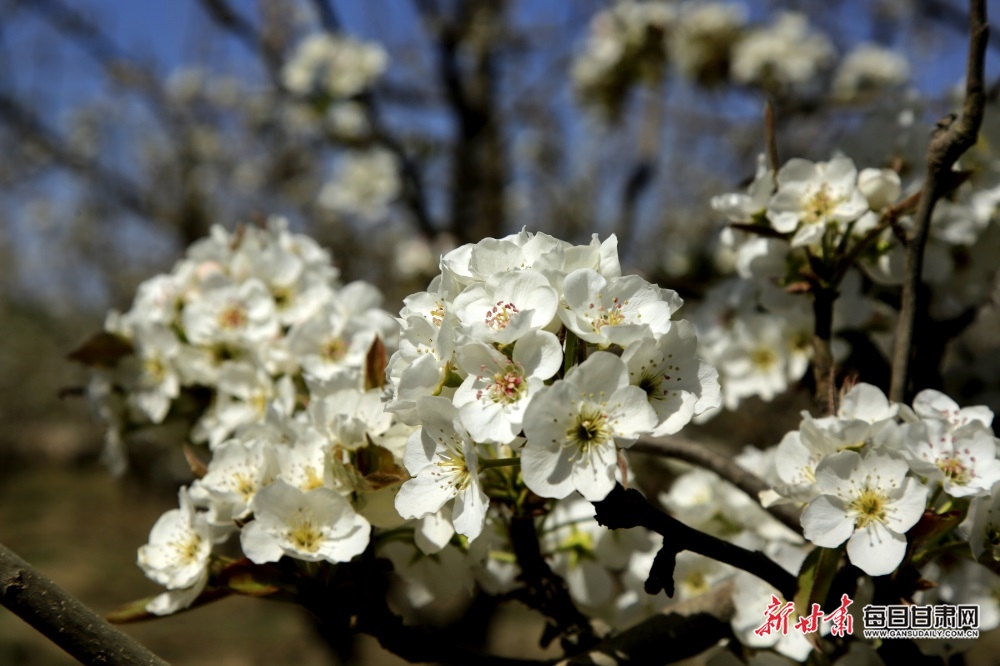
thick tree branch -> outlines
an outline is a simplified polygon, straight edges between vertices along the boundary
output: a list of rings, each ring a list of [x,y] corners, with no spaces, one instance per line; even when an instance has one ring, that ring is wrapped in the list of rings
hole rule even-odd
[[[16,614],[81,663],[88,664],[145,665],[166,666],[166,662],[86,607],[82,603],[39,573],[25,561],[0,544],[0,603]]]
[[[625,490],[619,483],[604,500],[593,503],[596,510],[596,518],[599,523],[612,529],[629,528],[642,526],[663,536],[663,546],[656,556],[645,586],[646,593],[655,594],[663,590],[671,597],[674,591],[673,576],[677,554],[685,550],[697,553],[755,575],[774,587],[787,599],[792,599],[797,589],[797,579],[761,552],[748,550],[690,527],[654,507],[635,489]]]
[[[743,469],[729,458],[703,443],[676,436],[658,438],[642,437],[628,451],[668,457],[690,463],[713,472],[738,488],[748,495],[755,501],[759,502],[761,493],[770,489],[766,483],[755,475]],[[801,534],[800,514],[799,510],[788,505],[777,505],[765,508],[773,517],[795,532]]]
[[[914,324],[917,314],[924,255],[932,214],[937,200],[954,186],[953,165],[960,156],[975,143],[983,119],[986,96],[984,77],[984,64],[989,32],[985,0],[970,0],[969,30],[970,34],[968,57],[966,68],[966,93],[961,115],[956,121],[952,116],[942,121],[929,146],[926,159],[926,178],[915,216],[913,233],[907,245],[901,304],[894,349],[892,379],[889,398],[896,402],[905,402],[909,389],[909,366],[914,353]]]

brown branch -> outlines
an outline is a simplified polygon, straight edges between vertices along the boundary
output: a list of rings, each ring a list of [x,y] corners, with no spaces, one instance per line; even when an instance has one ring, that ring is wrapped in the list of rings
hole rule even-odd
[[[832,352],[833,309],[838,294],[834,288],[815,284],[812,291],[814,320],[814,334],[812,340],[813,355],[812,362],[815,385],[815,400],[823,415],[833,415],[837,412],[836,370]]]
[[[766,146],[769,165],[773,173],[776,175],[780,167],[779,154],[777,144],[775,115],[775,109],[772,102],[769,98],[765,104],[764,115],[764,119]]]
[[[43,576],[18,556],[0,544],[0,602],[6,607],[80,662],[86,664],[109,664],[166,666],[167,662],[158,657],[129,636],[106,621],[54,583]]]
[[[312,4],[325,31],[332,33],[341,30],[341,24],[333,5],[332,0],[312,0]]]
[[[541,641],[544,648],[556,637],[563,637],[562,646],[567,650],[592,647],[597,641],[589,619],[574,604],[564,581],[552,571],[541,552],[534,519],[531,515],[512,516],[510,527],[510,540],[521,570],[520,578],[526,587],[510,595],[546,615],[547,625]]]
[[[657,438],[643,437],[627,450],[652,455],[665,456],[693,464],[713,472],[748,495],[755,501],[759,502],[761,493],[771,488],[757,476],[743,469],[729,458],[703,443],[676,436]],[[800,511],[788,505],[778,505],[765,508],[774,518],[796,533],[801,534]]]
[[[662,590],[672,597],[674,590],[673,577],[677,554],[685,550],[702,555],[750,573],[774,587],[787,599],[793,598],[797,589],[797,581],[795,577],[761,552],[748,550],[690,527],[654,507],[635,489],[625,490],[619,483],[604,500],[593,503],[598,523],[612,529],[625,529],[642,526],[663,536],[663,545],[654,560],[644,588],[648,594],[656,594]]]
[[[926,178],[914,221],[914,229],[907,245],[901,301],[893,358],[893,368],[889,399],[898,402],[903,402],[907,396],[909,385],[909,365],[914,353],[914,324],[917,313],[924,255],[932,214],[938,198],[952,187],[952,168],[957,159],[969,148],[974,145],[983,119],[986,96],[984,80],[984,62],[989,33],[985,0],[970,0],[969,30],[970,34],[968,57],[966,68],[966,93],[961,115],[956,122],[951,116],[942,122],[932,138],[926,157]]]

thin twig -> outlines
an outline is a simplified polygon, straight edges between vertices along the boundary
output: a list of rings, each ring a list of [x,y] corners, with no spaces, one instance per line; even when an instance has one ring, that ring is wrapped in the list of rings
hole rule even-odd
[[[25,561],[0,544],[0,603],[20,617],[77,660],[85,664],[109,664],[166,666],[167,662],[155,655],[132,638],[106,621],[50,580],[44,577]]]
[[[815,284],[812,291],[814,320],[814,334],[812,340],[813,356],[812,361],[815,385],[815,400],[824,415],[833,415],[837,412],[836,369],[832,353],[833,310],[838,294],[834,288]]]
[[[727,457],[701,442],[697,442],[676,436],[658,438],[642,437],[628,451],[668,457],[693,464],[713,472],[759,502],[761,493],[769,490],[769,486],[757,476],[742,468]],[[796,533],[801,534],[800,511],[788,505],[775,505],[765,509],[777,520]]]
[[[913,337],[921,281],[924,253],[933,211],[938,198],[948,191],[953,184],[951,174],[954,163],[969,148],[974,145],[983,119],[986,96],[984,80],[984,63],[988,37],[988,25],[985,0],[970,0],[969,32],[970,36],[966,75],[966,92],[961,117],[956,120],[949,118],[942,122],[932,139],[926,157],[927,167],[925,183],[915,217],[913,234],[907,245],[901,302],[893,359],[893,368],[889,399],[902,403],[907,397],[910,362],[914,352]]]
[[[772,172],[776,174],[780,167],[779,155],[777,145],[776,131],[775,110],[772,102],[769,98],[765,104],[764,115],[765,135],[768,160]]]

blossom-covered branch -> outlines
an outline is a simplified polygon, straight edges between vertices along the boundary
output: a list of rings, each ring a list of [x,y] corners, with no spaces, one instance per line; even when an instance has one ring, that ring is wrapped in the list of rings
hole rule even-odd
[[[929,146],[926,159],[926,178],[915,216],[914,230],[907,244],[902,297],[894,349],[892,383],[889,394],[890,399],[901,403],[908,392],[909,366],[915,354],[914,331],[920,296],[925,248],[931,224],[931,219],[937,200],[960,183],[959,176],[952,168],[957,159],[975,143],[983,118],[986,100],[984,77],[985,56],[989,33],[985,0],[971,0],[969,20],[970,41],[966,69],[965,99],[961,115],[956,121],[952,116],[943,120]]]

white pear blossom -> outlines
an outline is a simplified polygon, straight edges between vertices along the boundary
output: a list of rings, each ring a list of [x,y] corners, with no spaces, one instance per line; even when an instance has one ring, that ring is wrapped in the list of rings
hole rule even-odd
[[[902,185],[899,173],[891,169],[864,168],[858,175],[858,188],[866,198],[872,211],[880,211],[894,204],[900,197]],[[859,232],[856,225],[854,232]]]
[[[279,325],[274,301],[265,284],[256,278],[239,285],[220,282],[186,305],[182,315],[182,320],[186,337],[192,344],[210,347],[217,345],[230,345],[241,348],[270,341],[278,335]]]
[[[376,43],[363,42],[348,36],[322,33],[309,36],[300,43],[281,71],[281,82],[294,93],[302,95],[318,93],[337,98],[352,97],[367,88],[381,75],[388,65],[388,57],[384,49]]]
[[[769,201],[774,192],[775,186],[775,174],[768,164],[765,154],[759,154],[757,160],[757,166],[754,179],[748,187],[746,193],[730,193],[714,196],[710,202],[713,209],[723,214],[732,222],[748,224],[762,217],[765,213]]]
[[[857,170],[853,162],[845,156],[838,156],[827,162],[814,163],[800,158],[790,159],[777,173],[778,188],[768,204],[767,215],[775,229],[783,233],[794,233],[791,243],[792,247],[817,244],[831,224],[838,232],[842,232],[848,223],[857,219],[869,209],[867,200],[857,187]]]
[[[890,574],[902,561],[906,548],[906,532],[917,523],[923,513],[928,493],[927,487],[907,475],[909,466],[900,458],[873,450],[864,457],[853,451],[842,451],[824,459],[816,468],[816,481],[821,494],[810,502],[801,516],[805,538],[820,547],[834,548],[848,540],[847,551],[850,561],[871,576]]]
[[[825,35],[811,30],[806,16],[800,13],[782,12],[773,25],[755,29],[748,34],[734,46],[730,71],[732,79],[739,83],[757,85],[767,89],[785,93],[794,91],[817,79],[819,74],[829,66],[835,55],[833,45]]]
[[[941,420],[927,420],[921,423],[903,425],[904,449],[915,473],[942,484],[944,491],[954,497],[962,497],[987,494],[1000,478],[1000,463],[994,438],[981,428],[964,428],[953,432],[947,423]]]
[[[475,444],[460,423],[457,410],[447,398],[425,397],[418,402],[417,409],[422,426],[412,434],[406,445],[405,465],[413,478],[403,484],[395,500],[397,510],[403,518],[418,518],[440,511],[447,502],[454,500],[450,514],[455,530],[473,541],[482,531],[489,501],[483,490],[478,474],[478,455]]]
[[[254,496],[273,481],[278,472],[278,465],[273,445],[266,438],[252,437],[235,438],[222,443],[214,450],[205,475],[192,484],[191,495],[194,500],[209,507],[209,516],[212,524],[221,526],[232,525],[232,520],[246,517],[250,511],[250,504]]]
[[[153,423],[161,423],[168,413],[172,400],[178,397],[180,389],[180,376],[176,362],[180,351],[180,343],[173,331],[163,325],[150,323],[136,326],[133,341],[135,355],[124,359],[121,369],[126,376],[124,381],[128,394],[127,403],[142,413]]]
[[[530,401],[563,364],[563,356],[557,337],[546,331],[532,330],[521,337],[514,345],[513,353],[508,357],[493,347],[477,341],[471,342],[459,348],[456,354],[459,366],[469,374],[455,393],[454,404],[459,408],[462,423],[474,439],[479,442],[511,443],[521,431],[524,412]]]
[[[368,221],[375,221],[386,216],[388,212],[388,207],[398,196],[401,190],[401,181],[396,157],[388,150],[373,148],[363,153],[351,154],[345,158],[331,178],[322,188],[318,196],[319,205],[336,212],[356,215]]]
[[[529,406],[524,418],[524,430],[527,442],[521,453],[523,479],[528,487],[543,497],[564,498],[575,489],[591,502],[604,499],[614,486],[618,457],[616,443],[629,447],[641,433],[651,432],[658,420],[642,389],[629,385],[628,368],[621,359],[607,352],[595,352],[583,363],[572,368],[565,378],[540,391]]]
[[[675,434],[695,416],[720,405],[721,397],[717,370],[696,357],[697,341],[694,327],[688,321],[678,320],[667,333],[656,338],[648,337],[628,347],[622,356],[629,369],[630,383],[643,389],[658,418],[658,424],[652,435],[657,436]]]
[[[509,344],[531,330],[538,330],[548,326],[554,317],[559,303],[559,296],[542,274],[530,269],[510,273],[494,273],[483,283],[471,285],[454,299],[454,310],[466,333],[472,338],[486,342]]]
[[[663,335],[671,329],[671,316],[682,306],[683,301],[674,291],[657,287],[634,275],[608,279],[591,269],[579,269],[567,275],[563,284],[566,307],[558,312],[565,326],[581,339],[605,347],[615,344],[625,347],[649,335]]]
[[[953,400],[941,392],[931,389],[925,389],[917,394],[913,401],[912,411],[916,416],[925,421],[940,421],[946,423],[949,430],[953,430],[972,425],[985,429],[990,429],[995,414],[988,407],[981,405],[962,408]]]
[[[279,479],[255,495],[251,505],[255,519],[244,527],[241,534],[241,546],[248,559],[258,564],[277,561],[284,555],[307,561],[346,562],[364,551],[369,541],[370,523],[354,511],[347,499],[326,487],[304,491]]]
[[[834,96],[844,100],[850,100],[863,93],[884,91],[906,82],[909,76],[909,67],[906,59],[902,54],[872,43],[863,43],[858,45],[843,58],[834,76],[832,87]]]
[[[170,614],[190,605],[204,588],[208,580],[208,565],[212,547],[212,534],[204,513],[197,512],[185,487],[179,493],[179,508],[168,511],[159,518],[151,530],[148,543],[138,549],[138,564],[149,578],[166,587],[168,591],[158,596],[147,604],[146,610],[157,615]]]

